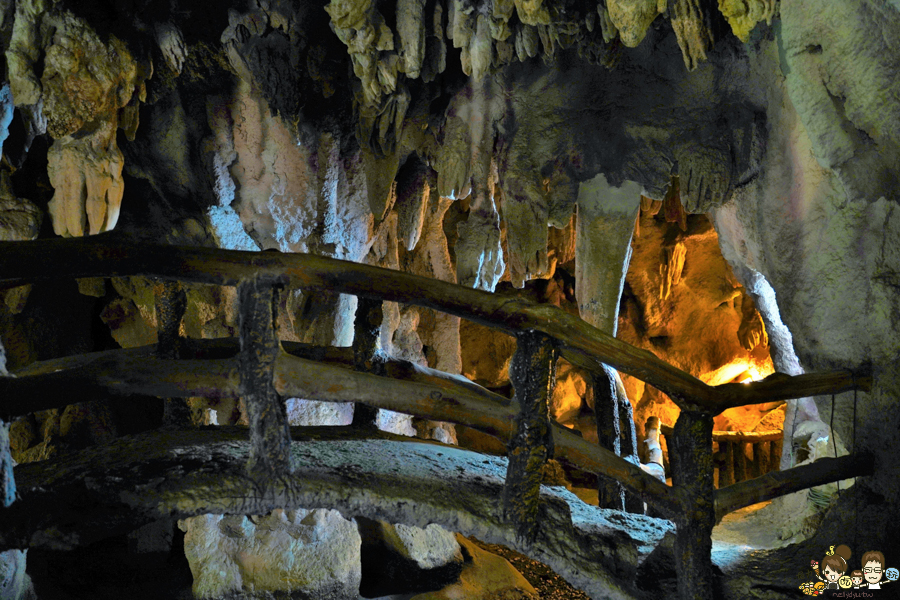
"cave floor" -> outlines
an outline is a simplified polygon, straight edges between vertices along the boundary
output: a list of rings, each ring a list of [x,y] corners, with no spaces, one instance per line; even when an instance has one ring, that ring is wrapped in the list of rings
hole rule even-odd
[[[782,536],[790,519],[786,514],[785,507],[777,502],[768,501],[752,505],[726,515],[713,530],[712,535],[713,544],[712,553],[712,562],[725,572],[733,571],[737,566],[757,553],[783,547],[798,541],[795,536],[784,540]]]

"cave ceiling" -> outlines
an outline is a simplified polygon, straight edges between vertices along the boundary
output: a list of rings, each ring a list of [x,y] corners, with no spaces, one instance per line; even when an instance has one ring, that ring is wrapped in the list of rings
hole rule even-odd
[[[748,24],[711,5],[680,0],[667,6],[633,1],[602,3],[333,2],[323,7],[314,3],[236,2],[210,5],[199,2],[21,2],[6,9],[3,34],[8,41],[8,74],[14,102],[25,125],[15,124],[5,150],[12,163],[23,162],[34,134],[46,130],[49,140],[47,177],[56,194],[48,205],[55,233],[76,236],[114,228],[122,209],[126,224],[156,222],[163,226],[224,201],[222,169],[251,170],[234,136],[256,137],[235,120],[277,118],[297,145],[318,149],[295,159],[319,163],[332,153],[359,171],[376,223],[403,197],[402,184],[424,169],[441,196],[471,197],[472,214],[467,241],[478,246],[501,213],[509,232],[511,277],[519,284],[546,269],[544,225],[566,226],[574,207],[579,183],[603,172],[612,186],[635,180],[649,197],[662,198],[673,174],[681,174],[683,203],[688,211],[704,212],[725,202],[733,190],[755,176],[766,140],[763,83],[754,79],[745,46],[730,29],[749,39]],[[752,33],[757,43],[772,32],[764,23]],[[241,197],[241,181],[235,181],[238,205],[254,202]],[[288,144],[290,139],[268,140],[261,145]],[[245,152],[265,153],[250,141]],[[754,16],[762,21],[773,16],[763,10]]]

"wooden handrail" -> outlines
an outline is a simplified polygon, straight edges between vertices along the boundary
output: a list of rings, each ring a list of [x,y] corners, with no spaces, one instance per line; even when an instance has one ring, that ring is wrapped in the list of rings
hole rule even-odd
[[[651,353],[613,338],[557,307],[515,297],[509,297],[397,271],[313,255],[234,251],[201,247],[184,247],[137,242],[113,232],[83,238],[58,238],[21,242],[0,242],[0,286],[9,287],[46,279],[144,275],[206,284],[235,285],[258,276],[285,286],[309,290],[321,290],[373,297],[440,310],[514,335],[531,329],[548,334],[560,343],[563,356],[579,366],[598,372],[601,362],[634,376],[669,395],[680,408],[717,414],[730,407],[856,389],[867,391],[871,388],[871,377],[846,371],[796,376],[781,375],[758,382],[713,387],[663,361]]]
[[[712,433],[712,441],[717,442],[741,442],[754,443],[768,441],[775,441],[780,440],[783,436],[783,431],[777,430],[758,432],[740,432],[734,431],[714,430]],[[673,427],[666,424],[660,424],[660,432],[665,435],[673,435],[674,431]]]
[[[282,352],[276,361],[274,387],[282,396],[332,402],[358,401],[380,408],[416,415],[428,419],[463,424],[508,442],[514,434],[517,411],[508,399],[493,393],[463,378],[402,361],[390,361],[385,364],[387,377],[352,370],[352,349],[315,348],[302,344],[285,343],[286,348],[316,359],[310,360]],[[16,377],[0,378],[0,416],[7,418],[49,408],[57,408],[80,401],[94,400],[105,394],[141,394],[165,397],[186,397],[197,396],[238,398],[239,394],[237,357],[178,360],[155,359],[155,346],[135,349],[108,351],[35,363],[15,373]],[[615,479],[668,516],[678,510],[672,489],[610,451],[590,443],[565,427],[555,426],[552,432],[557,458],[586,471]],[[186,352],[196,355],[227,355],[237,350],[237,340],[188,340]]]
[[[808,464],[781,471],[774,471],[758,478],[747,480],[715,490],[715,508],[717,520],[728,513],[753,504],[813,487],[855,477],[872,475],[874,471],[874,460],[870,455],[857,454],[831,458],[823,458]]]

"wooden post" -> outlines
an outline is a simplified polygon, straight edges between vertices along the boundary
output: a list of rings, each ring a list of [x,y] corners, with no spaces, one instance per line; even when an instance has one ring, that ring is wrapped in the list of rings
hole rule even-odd
[[[182,339],[180,333],[180,328],[187,307],[186,295],[181,283],[176,281],[164,280],[156,283],[154,287],[156,298],[157,330],[157,340],[156,353],[159,358],[170,360],[175,360],[179,358]],[[189,426],[191,422],[190,410],[184,398],[164,398],[164,412],[163,421],[165,425],[184,426]]]
[[[761,456],[762,453],[761,448],[762,442],[755,442],[750,444],[753,456],[750,463],[750,471],[749,478],[755,478],[761,476],[763,473],[762,469]]]
[[[619,415],[619,405],[614,372],[610,367],[603,365],[603,373],[593,373],[592,380],[594,399],[594,409],[599,445],[621,457],[621,423]],[[598,480],[598,505],[602,508],[609,508],[625,511],[624,490],[620,484],[614,480],[600,476]]]
[[[509,368],[510,380],[514,388],[514,399],[519,408],[516,433],[508,445],[508,468],[502,498],[504,516],[514,524],[517,540],[528,545],[535,539],[538,526],[537,519],[543,467],[547,459],[553,457],[553,437],[548,407],[555,383],[557,352],[550,337],[539,332],[525,332],[518,336],[517,347]]]
[[[378,338],[383,319],[382,300],[359,296],[354,323],[354,339],[353,343],[354,363],[355,370],[370,373],[381,376],[385,375],[385,365],[376,355]],[[353,425],[365,427],[377,427],[377,421],[378,409],[358,402],[354,404]]]
[[[746,442],[737,442],[733,444],[734,448],[734,477],[736,483],[748,479],[747,466],[745,451]]]
[[[783,450],[783,444],[784,438],[782,438],[773,442],[770,451],[771,470],[774,471],[780,470]]]
[[[669,441],[673,483],[679,489],[683,512],[676,516],[675,558],[680,600],[706,600],[713,597],[711,552],[712,546],[711,534],[715,521],[712,446],[713,419],[711,415],[690,411],[682,411],[674,428],[674,434]]]
[[[760,460],[759,462],[760,476],[767,474],[771,469],[772,462],[771,461],[771,454],[772,442],[765,441],[757,444],[754,450],[754,453],[758,451]]]
[[[285,403],[276,391],[274,385],[274,376],[277,358],[282,351],[276,335],[275,322],[275,295],[272,282],[255,279],[242,282],[238,287],[240,334],[240,390],[246,404],[249,417],[251,442],[247,469],[253,477],[264,479],[281,476],[290,472],[290,434],[287,420]]]
[[[724,451],[724,458],[721,468],[720,466],[719,487],[724,487],[735,483],[734,464],[734,450],[735,444],[731,442],[720,442],[720,446]]]

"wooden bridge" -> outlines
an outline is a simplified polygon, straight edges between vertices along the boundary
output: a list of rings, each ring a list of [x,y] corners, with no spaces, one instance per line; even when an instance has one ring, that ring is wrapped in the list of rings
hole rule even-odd
[[[559,568],[574,583],[600,598],[619,586],[613,577],[597,583],[559,557],[567,552],[590,562],[589,539],[571,512],[562,511],[540,486],[543,463],[551,457],[600,476],[601,485],[620,485],[674,523],[679,598],[712,599],[711,531],[718,517],[745,506],[824,483],[871,474],[872,461],[858,455],[818,460],[813,464],[765,474],[777,454],[769,448],[747,466],[735,440],[716,439],[729,467],[720,471],[720,489],[714,487],[713,417],[728,408],[871,387],[870,374],[846,371],[790,376],[776,373],[759,382],[712,387],[643,351],[605,334],[561,309],[395,271],[309,255],[247,252],[141,243],[112,233],[83,238],[0,243],[0,287],[7,288],[41,280],[133,276],[158,278],[158,344],[154,347],[103,352],[38,362],[0,381],[0,419],[111,395],[143,394],[171,399],[198,396],[244,398],[250,418],[249,434],[231,428],[187,429],[177,401],[167,400],[168,428],[61,458],[51,470],[39,463],[18,466],[14,472],[23,494],[0,513],[0,549],[39,546],[70,548],[97,536],[129,530],[160,516],[184,517],[204,513],[260,513],[288,505],[337,507],[364,515],[367,505],[378,505],[377,515],[421,525],[436,514],[375,495],[386,485],[433,485],[438,490],[454,474],[440,465],[416,476],[365,465],[367,443],[374,462],[379,451],[401,454],[420,441],[382,434],[365,422],[343,434],[288,427],[283,397],[359,404],[472,427],[506,443],[505,482],[491,488],[489,472],[467,482],[471,498],[460,500],[473,519],[443,517],[445,523],[473,533],[494,527],[513,532],[517,549]],[[667,394],[682,411],[668,438],[673,486],[665,485],[616,452],[594,444],[551,421],[547,409],[558,356],[603,377],[606,365],[638,378]],[[399,361],[374,359],[375,335],[364,323],[386,300],[437,309],[514,335],[518,345],[509,371],[515,398],[504,398],[460,377]],[[285,288],[353,294],[360,298],[354,347],[348,350],[279,342],[274,325],[276,290]],[[180,282],[238,286],[240,338],[192,341],[178,337],[185,302]],[[329,440],[351,440],[361,447],[342,471],[327,452]],[[571,549],[560,548],[548,537],[551,526],[571,537]],[[445,500],[423,496],[423,505],[433,508]]]

